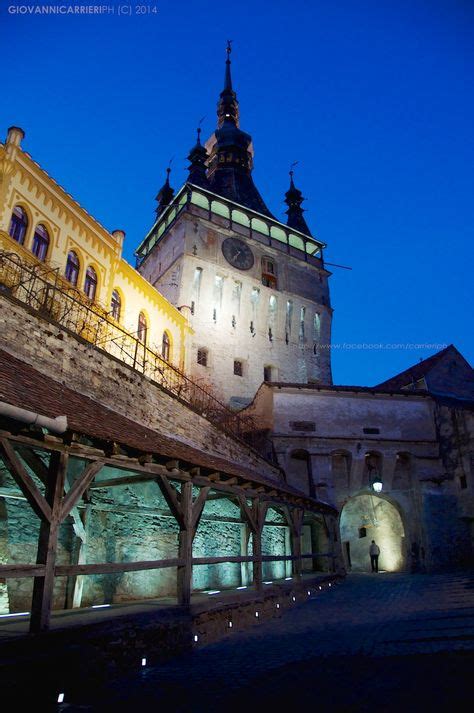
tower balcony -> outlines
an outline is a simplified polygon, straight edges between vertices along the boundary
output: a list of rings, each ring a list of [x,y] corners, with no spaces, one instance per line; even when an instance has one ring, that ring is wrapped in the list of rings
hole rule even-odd
[[[161,242],[182,213],[187,212],[213,223],[219,227],[227,229],[275,249],[319,268],[324,268],[323,253],[326,244],[286,225],[227,199],[201,187],[186,183],[176,195],[170,205],[166,207],[136,251],[137,266],[141,264],[156,245]]]

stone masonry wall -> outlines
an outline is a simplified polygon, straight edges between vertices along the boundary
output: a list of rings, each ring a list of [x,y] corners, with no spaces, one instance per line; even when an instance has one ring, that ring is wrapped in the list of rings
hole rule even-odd
[[[5,298],[0,298],[0,347],[34,366],[37,370],[137,422],[177,440],[216,456],[224,457],[271,479],[279,480],[279,472],[244,444],[226,435],[205,419],[164,391],[150,380],[111,356],[25,308]]]

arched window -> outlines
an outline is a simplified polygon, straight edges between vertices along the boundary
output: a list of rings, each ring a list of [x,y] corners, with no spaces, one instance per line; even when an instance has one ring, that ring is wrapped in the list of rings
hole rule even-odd
[[[146,343],[147,335],[147,322],[145,314],[143,312],[139,312],[138,323],[137,337],[140,342]]]
[[[23,208],[17,205],[13,210],[10,222],[9,231],[9,235],[20,244],[24,243],[25,236],[28,225],[28,220],[27,215]]]
[[[40,260],[44,261],[46,257],[49,245],[50,240],[48,232],[44,225],[40,224],[37,225],[34,233],[32,249],[33,254]]]
[[[77,255],[74,251],[70,251],[68,254],[65,273],[66,278],[72,285],[76,286],[78,281],[80,265],[79,259]]]
[[[169,361],[170,359],[170,339],[168,334],[166,331],[163,333],[162,342],[162,356],[164,360]]]
[[[87,296],[92,302],[95,298],[97,287],[97,276],[96,272],[93,267],[89,266],[86,271],[84,286],[84,291]]]
[[[111,314],[114,319],[118,321],[120,320],[121,312],[121,298],[119,293],[116,289],[112,292],[111,303]]]

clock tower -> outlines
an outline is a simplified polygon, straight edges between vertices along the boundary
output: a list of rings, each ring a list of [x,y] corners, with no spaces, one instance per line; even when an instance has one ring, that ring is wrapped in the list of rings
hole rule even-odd
[[[156,222],[137,250],[138,269],[165,297],[188,316],[193,331],[191,347],[187,354],[186,367],[192,378],[211,388],[218,397],[235,408],[243,407],[251,401],[263,380],[291,383],[331,383],[330,352],[331,311],[328,284],[329,272],[325,269],[323,259],[324,244],[312,235],[303,215],[303,195],[295,186],[292,171],[285,199],[288,209],[285,223],[273,217],[252,180],[253,149],[251,136],[240,129],[238,100],[232,85],[229,43],[227,50],[224,86],[217,105],[217,129],[203,146],[198,129],[197,140],[188,157],[190,163],[188,180],[175,195],[168,176],[159,193]]]

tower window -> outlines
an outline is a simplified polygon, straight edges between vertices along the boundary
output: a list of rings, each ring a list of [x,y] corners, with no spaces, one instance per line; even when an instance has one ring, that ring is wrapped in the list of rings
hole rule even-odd
[[[306,308],[302,305],[300,312],[300,320],[299,339],[302,344],[305,340],[305,324]]]
[[[234,281],[234,285],[232,293],[232,303],[234,307],[234,311],[236,315],[240,315],[241,298],[242,290],[242,283],[239,281]]]
[[[242,377],[243,375],[243,362],[240,360],[234,360],[234,364],[233,371],[234,375],[236,375]]]
[[[145,344],[147,339],[147,320],[145,315],[142,311],[139,314],[138,320],[137,339],[141,342]]]
[[[467,480],[466,475],[461,475],[459,478],[460,488],[462,489],[466,489],[467,487]]]
[[[319,341],[321,334],[321,317],[319,313],[315,313],[313,319],[313,340],[315,341]]]
[[[40,224],[36,227],[33,239],[32,252],[39,260],[44,261],[46,258],[50,240],[48,232],[44,225]]]
[[[80,267],[79,259],[77,255],[74,251],[70,251],[68,254],[65,272],[65,277],[73,286],[77,285]]]
[[[121,312],[121,298],[119,293],[116,289],[112,292],[111,303],[111,314],[114,319],[118,321],[120,320]]]
[[[293,305],[292,301],[288,300],[286,304],[285,330],[285,340],[287,344],[289,343],[291,334],[291,330],[293,310]]]
[[[217,318],[219,314],[222,307],[223,292],[224,278],[216,274],[214,282],[214,290],[213,299],[214,303],[213,308],[213,318],[214,322],[217,322]]]
[[[195,302],[199,302],[200,293],[202,278],[202,273],[203,271],[201,267],[195,268],[192,289],[192,294]]]
[[[272,380],[272,367],[268,365],[265,365],[263,371],[263,378],[265,382],[271,382]]]
[[[24,243],[28,222],[27,214],[21,206],[15,206],[12,213],[9,228],[9,235],[17,242],[21,245]]]
[[[208,353],[207,349],[203,348],[199,348],[197,352],[197,363],[202,366],[206,367],[208,364]]]
[[[169,361],[170,359],[170,348],[171,350],[170,338],[166,330],[163,334],[162,339],[162,356],[164,360]]]
[[[93,267],[89,266],[87,269],[85,278],[84,287],[84,291],[87,297],[92,301],[95,299],[97,287],[97,275]]]
[[[262,257],[261,266],[262,264],[262,285],[275,289],[277,289],[277,275],[275,262],[270,258],[266,257]]]

